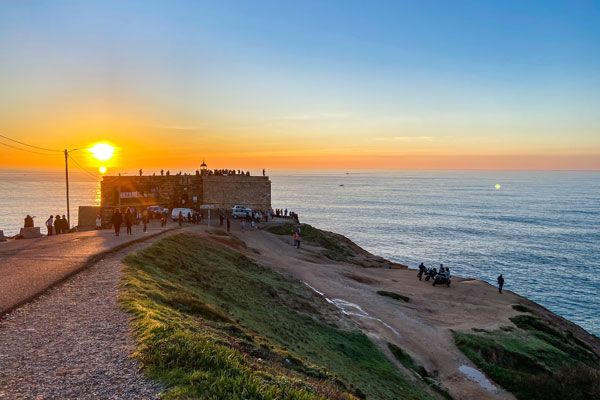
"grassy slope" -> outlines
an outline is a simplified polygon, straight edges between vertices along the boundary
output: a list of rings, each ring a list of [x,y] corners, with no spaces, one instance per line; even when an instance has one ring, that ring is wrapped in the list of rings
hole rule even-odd
[[[327,304],[301,283],[287,279],[269,269],[256,265],[240,253],[197,236],[180,234],[162,240],[140,252],[127,256],[121,304],[135,317],[133,323],[138,343],[138,356],[149,375],[166,384],[166,398],[255,399],[346,399],[365,396],[370,399],[424,399],[429,397],[418,388],[410,384],[363,333],[357,330],[346,330],[338,328]]]
[[[529,315],[520,315],[511,319],[518,328],[508,327],[497,331],[476,333],[454,332],[456,345],[477,365],[501,386],[510,391],[519,399],[527,400],[600,399],[600,359],[585,346],[571,335],[562,333],[538,317]]]
[[[325,249],[324,255],[329,258],[335,261],[347,261],[356,255],[358,247],[349,243],[345,243],[339,236],[333,233],[320,230],[307,224],[300,224],[302,241],[303,240],[317,244]],[[291,236],[297,226],[296,224],[286,223],[287,224],[278,225],[268,228],[269,232],[280,235],[287,235]]]

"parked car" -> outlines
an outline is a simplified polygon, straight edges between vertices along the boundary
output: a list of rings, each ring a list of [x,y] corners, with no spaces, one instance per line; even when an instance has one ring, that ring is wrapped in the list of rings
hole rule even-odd
[[[188,213],[192,213],[195,211],[189,208],[173,208],[171,211],[171,217],[173,221],[177,221],[178,219],[180,211],[185,219],[183,220],[187,220]]]
[[[152,216],[152,215],[157,216],[161,215],[167,212],[168,214],[168,209],[161,207],[163,206],[154,205],[152,206],[148,206],[147,209],[148,213]]]
[[[231,214],[234,219],[239,218],[243,218],[248,216],[252,214],[252,209],[242,205],[234,205],[234,206],[231,211]]]

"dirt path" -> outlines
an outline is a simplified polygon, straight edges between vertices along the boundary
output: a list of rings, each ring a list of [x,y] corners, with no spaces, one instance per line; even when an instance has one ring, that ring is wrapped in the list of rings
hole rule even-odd
[[[157,238],[127,248],[109,256],[40,296],[36,300],[17,309],[0,320],[0,399],[155,399],[160,388],[143,376],[136,361],[129,357],[135,348],[129,332],[129,317],[119,309],[117,301],[118,285],[121,274],[121,259],[128,253],[154,242]]]
[[[473,364],[454,345],[451,329],[466,330],[473,328],[493,329],[505,325],[511,325],[509,317],[517,314],[510,306],[519,302],[519,297],[509,292],[500,295],[494,287],[478,280],[454,279],[451,287],[433,287],[430,282],[418,281],[414,270],[399,269],[365,268],[351,264],[331,262],[320,256],[318,248],[305,246],[298,251],[288,243],[290,239],[263,232],[255,231],[237,235],[244,239],[249,246],[258,250],[257,261],[289,274],[309,285],[346,312],[374,339],[385,346],[385,341],[393,343],[404,349],[421,365],[440,380],[455,398],[465,400],[474,399],[515,399],[512,395],[500,389],[485,389],[486,383],[476,381],[485,377],[468,377],[465,372],[478,372]],[[409,296],[410,301],[406,303],[376,294],[378,290],[386,290]]]

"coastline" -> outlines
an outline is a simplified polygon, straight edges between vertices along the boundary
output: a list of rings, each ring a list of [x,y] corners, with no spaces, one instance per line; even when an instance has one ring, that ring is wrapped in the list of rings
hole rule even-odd
[[[229,234],[217,227],[190,225],[158,241],[182,245],[191,240],[201,245],[231,253],[231,260],[247,259],[279,274],[293,285],[300,285],[313,296],[314,306],[291,306],[307,310],[320,309],[342,326],[359,328],[376,346],[413,384],[435,397],[446,392],[455,399],[514,399],[513,390],[498,382],[486,363],[472,352],[473,339],[490,345],[489,340],[512,340],[516,338],[535,345],[543,343],[562,357],[570,357],[565,351],[575,350],[589,355],[593,364],[600,353],[600,341],[579,326],[553,313],[534,302],[509,291],[502,294],[486,282],[470,278],[454,277],[451,286],[434,287],[428,282],[417,280],[416,271],[372,254],[341,235],[302,224],[302,244],[300,250],[293,247],[286,231],[292,227],[288,219],[266,223],[260,230],[243,232],[236,223]],[[73,242],[102,233],[64,235]],[[528,371],[508,368],[517,377],[528,376]],[[220,312],[226,302],[209,305]],[[194,250],[186,247],[185,253],[178,252],[177,259]],[[536,352],[523,353],[535,360]],[[37,251],[32,247],[21,255]],[[199,265],[184,260],[184,265]],[[160,278],[168,280],[172,272]],[[487,351],[500,351],[491,346]],[[579,357],[570,361],[581,363]],[[175,295],[171,290],[163,295]],[[492,342],[501,347],[504,342]],[[513,354],[503,349],[501,354]],[[153,256],[152,262],[161,261]],[[563,344],[553,339],[559,337]],[[282,297],[283,304],[289,303]]]

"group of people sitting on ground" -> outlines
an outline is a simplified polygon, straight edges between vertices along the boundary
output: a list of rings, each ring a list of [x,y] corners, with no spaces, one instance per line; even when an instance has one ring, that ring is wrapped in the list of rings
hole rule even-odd
[[[418,268],[419,271],[417,275],[418,279],[422,280],[424,274],[426,282],[430,279],[435,279],[438,274],[442,278],[450,279],[451,275],[450,276],[450,271],[448,267],[444,267],[441,263],[438,271],[435,267],[431,268],[428,268],[421,262]]]
[[[423,280],[422,279],[425,274],[425,280],[427,281],[433,279],[434,283],[449,283],[451,277],[449,267],[444,267],[441,263],[439,271],[435,268],[427,268],[422,262],[418,267],[418,272],[417,276],[419,280]],[[498,287],[499,293],[501,293],[504,285],[504,278],[502,273],[497,278]]]

